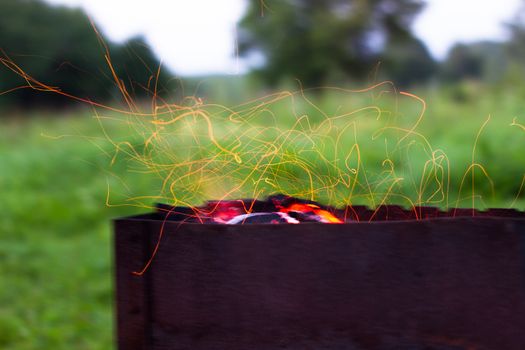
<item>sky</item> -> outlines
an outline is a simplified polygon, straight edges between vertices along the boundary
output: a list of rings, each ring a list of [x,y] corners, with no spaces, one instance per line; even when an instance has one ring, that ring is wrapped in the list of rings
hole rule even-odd
[[[246,3],[253,0],[59,0],[45,0],[49,3],[83,8],[88,15],[94,20],[98,27],[110,40],[121,42],[132,36],[141,34],[164,64],[178,74],[184,76],[214,74],[240,74],[247,70],[247,64],[235,55],[237,21],[241,18],[246,8]],[[502,24],[512,19],[522,0],[485,0],[427,0],[427,5],[422,13],[417,18],[413,28],[416,35],[424,41],[435,58],[442,59],[453,44],[457,42],[469,42],[485,39],[504,39],[506,34]]]

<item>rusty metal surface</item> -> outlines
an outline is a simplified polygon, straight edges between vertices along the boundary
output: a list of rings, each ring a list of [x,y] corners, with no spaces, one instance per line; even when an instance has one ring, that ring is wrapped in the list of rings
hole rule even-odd
[[[325,349],[329,350],[372,349],[525,349],[525,218],[465,217],[390,222],[354,223],[338,225],[314,224],[286,225],[211,225],[166,223],[160,249],[150,269],[140,278],[130,273],[143,267],[158,237],[162,223],[154,214],[116,220],[118,338],[120,350],[159,349]]]

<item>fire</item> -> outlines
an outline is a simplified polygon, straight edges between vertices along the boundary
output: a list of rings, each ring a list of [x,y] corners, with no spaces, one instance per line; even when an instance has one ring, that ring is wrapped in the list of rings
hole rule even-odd
[[[327,223],[329,224],[345,222],[331,212],[314,203],[282,195],[275,195],[269,197],[267,201],[262,201],[246,202],[242,200],[210,201],[205,207],[196,208],[199,218],[198,222],[210,222],[218,224],[279,224],[283,223],[296,224],[307,222]]]
[[[211,207],[211,216],[213,217],[213,221],[219,223],[227,223],[233,219],[241,215],[246,214],[242,201],[212,201],[208,203],[208,207]]]
[[[309,216],[313,215],[321,219],[318,221],[325,223],[343,223],[343,221],[335,216],[331,213],[329,211],[325,210],[314,204],[293,203],[289,206],[284,208],[280,208],[279,212],[288,213],[286,214],[295,213],[299,213],[303,215]]]

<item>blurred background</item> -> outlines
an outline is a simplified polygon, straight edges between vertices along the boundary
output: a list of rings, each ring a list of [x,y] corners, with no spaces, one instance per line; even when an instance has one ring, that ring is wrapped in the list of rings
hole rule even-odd
[[[433,200],[442,187],[416,203],[444,206],[510,207],[525,210],[523,187],[525,171],[525,113],[525,1],[509,0],[495,2],[432,0],[266,0],[109,2],[101,0],[0,0],[0,261],[0,349],[114,349],[113,294],[111,267],[111,218],[146,211],[139,205],[121,205],[131,193],[157,193],[160,181],[129,165],[129,160],[115,161],[116,153],[126,153],[116,139],[123,140],[142,126],[130,128],[129,115],[154,114],[159,104],[175,106],[222,106],[241,111],[246,101],[264,101],[265,111],[271,110],[272,123],[285,129],[298,117],[307,113],[313,122],[377,106],[380,114],[407,116],[406,130],[417,124],[417,132],[448,156],[450,176],[446,190],[447,200]],[[359,155],[379,177],[384,173],[385,143],[377,151],[372,130]],[[272,96],[281,91],[293,91],[285,106],[272,104]],[[410,102],[399,98],[398,91],[407,91],[425,101],[424,119],[418,122],[424,103],[413,97]],[[191,152],[192,143],[181,136],[173,153]],[[413,155],[412,162],[426,164],[429,149],[423,148],[424,155]],[[170,195],[147,198],[140,203],[169,202]],[[201,196],[220,196],[212,184]],[[301,141],[285,150],[296,157]],[[316,172],[317,157],[304,160]],[[366,139],[367,126],[382,127],[369,121],[361,126]],[[338,203],[332,196],[320,194],[317,198]],[[265,126],[270,122],[249,120],[251,125]],[[468,173],[473,164],[479,164],[477,175]],[[475,187],[477,193],[464,194],[461,189]],[[285,173],[295,180],[294,168]],[[410,187],[399,189],[400,193],[410,192]],[[199,153],[214,150],[198,148]],[[371,199],[364,204],[378,204]],[[379,88],[364,89],[379,84]]]

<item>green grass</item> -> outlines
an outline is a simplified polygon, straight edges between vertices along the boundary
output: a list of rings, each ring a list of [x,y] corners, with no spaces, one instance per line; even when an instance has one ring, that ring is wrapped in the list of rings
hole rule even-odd
[[[98,150],[78,137],[58,140],[42,137],[40,133],[57,134],[71,134],[76,128],[85,135],[98,128],[92,120],[83,115],[76,118],[62,116],[56,119],[34,119],[26,121],[3,119],[0,129],[0,185],[2,192],[0,207],[0,274],[3,278],[0,293],[0,349],[110,349],[113,345],[113,334],[110,218],[130,213],[134,210],[110,209],[105,207],[106,177],[100,167],[105,161]]]
[[[140,194],[161,195],[160,199],[171,201],[170,191],[161,191],[159,181],[165,177],[164,170],[142,173],[147,169],[124,155],[129,149],[123,145],[115,165],[108,167],[116,146],[101,138],[99,125],[90,112],[76,112],[52,118],[43,116],[14,119],[9,116],[0,117],[0,273],[2,284],[0,291],[0,349],[109,349],[113,347],[113,301],[110,218],[139,212],[141,208],[105,206],[107,185],[109,181],[112,203],[125,203],[127,197]],[[427,90],[420,92],[429,105],[426,115],[419,128],[435,149],[443,149],[451,163],[450,201],[454,203],[462,176],[471,162],[472,147],[477,134],[489,113],[493,116],[478,142],[475,159],[487,169],[496,187],[494,196],[480,172],[476,176],[476,193],[484,198],[475,205],[509,206],[517,195],[525,169],[525,131],[509,125],[516,116],[523,124],[522,99],[510,91],[496,96],[487,93],[467,102],[451,102],[446,92]],[[212,172],[199,175],[200,184],[196,191],[202,196],[220,195],[221,185],[206,183],[205,179],[243,179],[255,160],[242,153],[243,162],[238,171],[233,159],[207,140],[205,129],[197,122],[190,127],[198,141],[178,129],[164,135],[163,142],[155,145],[156,150],[172,150],[171,154],[151,155],[142,142],[150,130],[108,121],[104,123],[115,140],[128,141],[144,160],[172,161],[204,158],[211,153],[217,155],[220,162],[209,165]],[[307,151],[305,134],[283,143],[281,159],[299,157],[319,174],[340,174],[319,156],[333,154],[334,144],[319,131],[315,152]],[[384,139],[370,139],[379,126],[371,114],[363,113],[358,126],[361,157],[372,177],[381,178],[386,151]],[[257,129],[276,124],[286,130],[291,124],[290,114],[307,115],[313,124],[320,123],[324,118],[314,107],[303,101],[298,101],[293,112],[288,102],[277,104],[258,116],[249,116],[250,124]],[[332,93],[319,98],[318,106],[331,117],[343,109],[383,103],[369,94],[345,94]],[[417,149],[423,142],[416,140],[389,156],[404,176],[417,182],[420,171],[409,168],[423,164],[427,155]],[[306,193],[303,183],[305,176],[295,165],[268,164],[272,170],[268,183],[280,181],[280,189],[296,193]],[[411,126],[418,115],[421,105],[411,100],[385,100],[384,117],[396,117],[396,125]],[[218,113],[215,117],[217,135],[227,135],[222,144],[232,146],[240,130],[219,122],[224,116]],[[247,152],[263,144],[255,142],[253,135],[246,135],[241,148]],[[191,186],[194,178],[174,183],[180,198],[191,195],[184,192],[183,185]],[[395,190],[413,196],[413,182],[405,180]],[[316,198],[337,201],[326,192],[316,193]],[[249,194],[255,182],[248,182],[239,193]],[[523,193],[514,204],[516,208],[525,209]],[[342,147],[348,150],[354,142],[348,137],[342,141]],[[267,183],[257,186],[268,192],[276,189]],[[43,137],[42,133],[53,136],[72,134],[77,136],[58,138]],[[151,204],[155,197],[130,202]],[[269,131],[261,141],[271,140],[276,135]],[[333,158],[333,163],[342,168],[341,160]],[[187,201],[198,202],[203,198],[196,196]],[[321,175],[317,181],[326,183],[327,179]],[[469,206],[468,196],[460,205]],[[400,134],[393,134],[391,140],[399,139]],[[121,178],[130,189],[123,187]],[[406,153],[414,144],[416,149]]]

